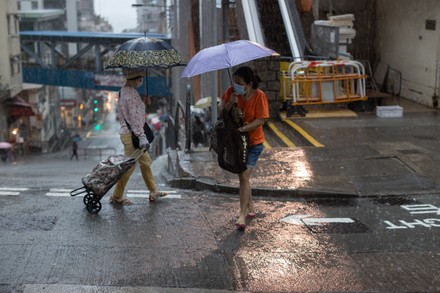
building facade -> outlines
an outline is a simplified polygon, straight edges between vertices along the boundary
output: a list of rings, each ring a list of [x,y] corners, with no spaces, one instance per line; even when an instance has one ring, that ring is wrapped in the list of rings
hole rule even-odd
[[[9,126],[16,117],[10,113],[14,99],[19,95],[22,90],[22,70],[20,58],[21,50],[20,50],[19,27],[19,22],[17,1],[13,0],[0,1],[0,141],[12,141],[14,138]]]

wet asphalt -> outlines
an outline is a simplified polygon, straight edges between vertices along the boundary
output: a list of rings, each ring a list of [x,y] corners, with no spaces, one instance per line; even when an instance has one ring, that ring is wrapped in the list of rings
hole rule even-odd
[[[438,115],[412,112],[399,119],[380,120],[369,114],[356,119],[302,120],[297,123],[319,139],[326,148],[273,149],[273,156],[266,151],[261,161],[263,167],[254,174],[256,218],[248,219],[246,232],[235,231],[234,225],[238,211],[238,203],[236,175],[225,174],[213,165],[215,157],[204,150],[188,152],[172,152],[155,160],[153,170],[160,189],[170,191],[170,197],[151,204],[139,193],[145,191],[139,171],[135,172],[127,187],[135,204],[130,206],[114,206],[107,203],[108,195],[102,199],[103,207],[97,216],[89,214],[84,207],[83,198],[57,194],[78,187],[81,177],[100,161],[99,156],[80,157],[79,161],[70,161],[68,152],[32,157],[22,157],[16,164],[0,166],[0,249],[0,292],[262,292],[440,292],[439,263],[440,201],[438,189]],[[119,153],[120,147],[113,123],[99,133],[91,132],[83,140],[83,145],[112,145]],[[416,187],[403,187],[392,179],[404,177],[417,183]],[[384,190],[379,187],[387,180],[393,188]],[[399,161],[389,166],[391,156]],[[347,139],[333,137],[338,133]],[[364,166],[370,160],[372,165]]]
[[[440,192],[440,115],[438,111],[405,102],[404,117],[390,118],[379,118],[373,112],[361,113],[356,117],[343,118],[291,119],[300,127],[325,147],[308,146],[304,147],[265,149],[253,171],[251,182],[254,196],[276,196],[284,198],[307,197],[367,197],[435,193]],[[175,175],[170,184],[183,188],[205,189],[221,192],[238,192],[238,176],[218,168],[216,154],[206,148],[194,148],[189,151],[170,151],[170,173]]]

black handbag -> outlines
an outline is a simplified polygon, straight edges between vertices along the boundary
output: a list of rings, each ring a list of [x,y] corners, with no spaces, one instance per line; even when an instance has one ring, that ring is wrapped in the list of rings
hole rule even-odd
[[[154,134],[148,124],[148,123],[145,122],[143,129],[147,139],[150,144],[153,142],[154,138]],[[126,119],[124,116],[124,120],[127,125],[128,128],[131,132],[133,146],[136,148],[139,148],[139,140],[138,136],[135,135]]]
[[[139,148],[139,139],[133,132],[130,125],[125,118],[124,114],[121,109],[124,120],[127,126],[131,133],[133,146],[136,148]],[[143,129],[147,139],[150,144],[153,142],[154,138],[154,134],[146,121],[145,123]],[[119,97],[120,99],[120,90],[118,95]]]
[[[131,129],[130,123],[129,125],[126,118],[125,120],[125,118],[124,114],[121,110],[122,116],[124,119],[126,125],[127,123],[128,130],[130,130],[131,134],[131,141],[133,142],[133,146],[137,149],[139,148],[139,137],[136,136]],[[152,143],[154,139],[154,134],[147,122],[145,122],[144,127],[144,131],[146,138],[147,136],[148,143]],[[121,91],[119,91],[119,95],[118,93],[119,98],[121,98]]]
[[[229,112],[224,111],[222,115],[223,119],[215,125],[214,130],[216,138],[215,142],[211,141],[211,146],[214,147],[217,154],[217,160],[220,167],[232,173],[239,174],[243,172],[247,169],[247,160],[249,141],[249,134],[246,132],[243,133],[238,131],[237,128],[243,126],[243,115],[239,107],[233,106]]]

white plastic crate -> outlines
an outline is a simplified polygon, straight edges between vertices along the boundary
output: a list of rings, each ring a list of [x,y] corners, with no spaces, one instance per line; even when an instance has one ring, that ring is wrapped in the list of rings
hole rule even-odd
[[[397,106],[377,106],[376,109],[376,114],[378,117],[387,118],[398,117],[402,117],[403,115],[403,108],[399,106],[395,105]]]

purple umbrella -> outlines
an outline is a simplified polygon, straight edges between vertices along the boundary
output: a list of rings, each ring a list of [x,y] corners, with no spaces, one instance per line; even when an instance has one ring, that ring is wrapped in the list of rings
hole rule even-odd
[[[215,46],[206,48],[198,52],[190,61],[182,73],[181,78],[186,77],[190,77],[217,70],[229,68],[246,62],[265,57],[272,56],[279,56],[278,53],[257,43],[247,40],[240,40],[238,41],[230,42]]]
[[[274,51],[259,44],[248,40],[240,40],[206,48],[198,52],[190,61],[182,73],[180,77],[190,77],[209,72],[222,69],[228,69],[229,77],[232,85],[232,79],[229,68],[246,62],[265,57],[274,56],[279,56],[279,54]],[[186,149],[190,149],[191,142],[190,139],[190,134],[191,120],[187,118],[185,123],[186,137]],[[190,113],[190,92],[188,87],[186,102],[186,113]]]

